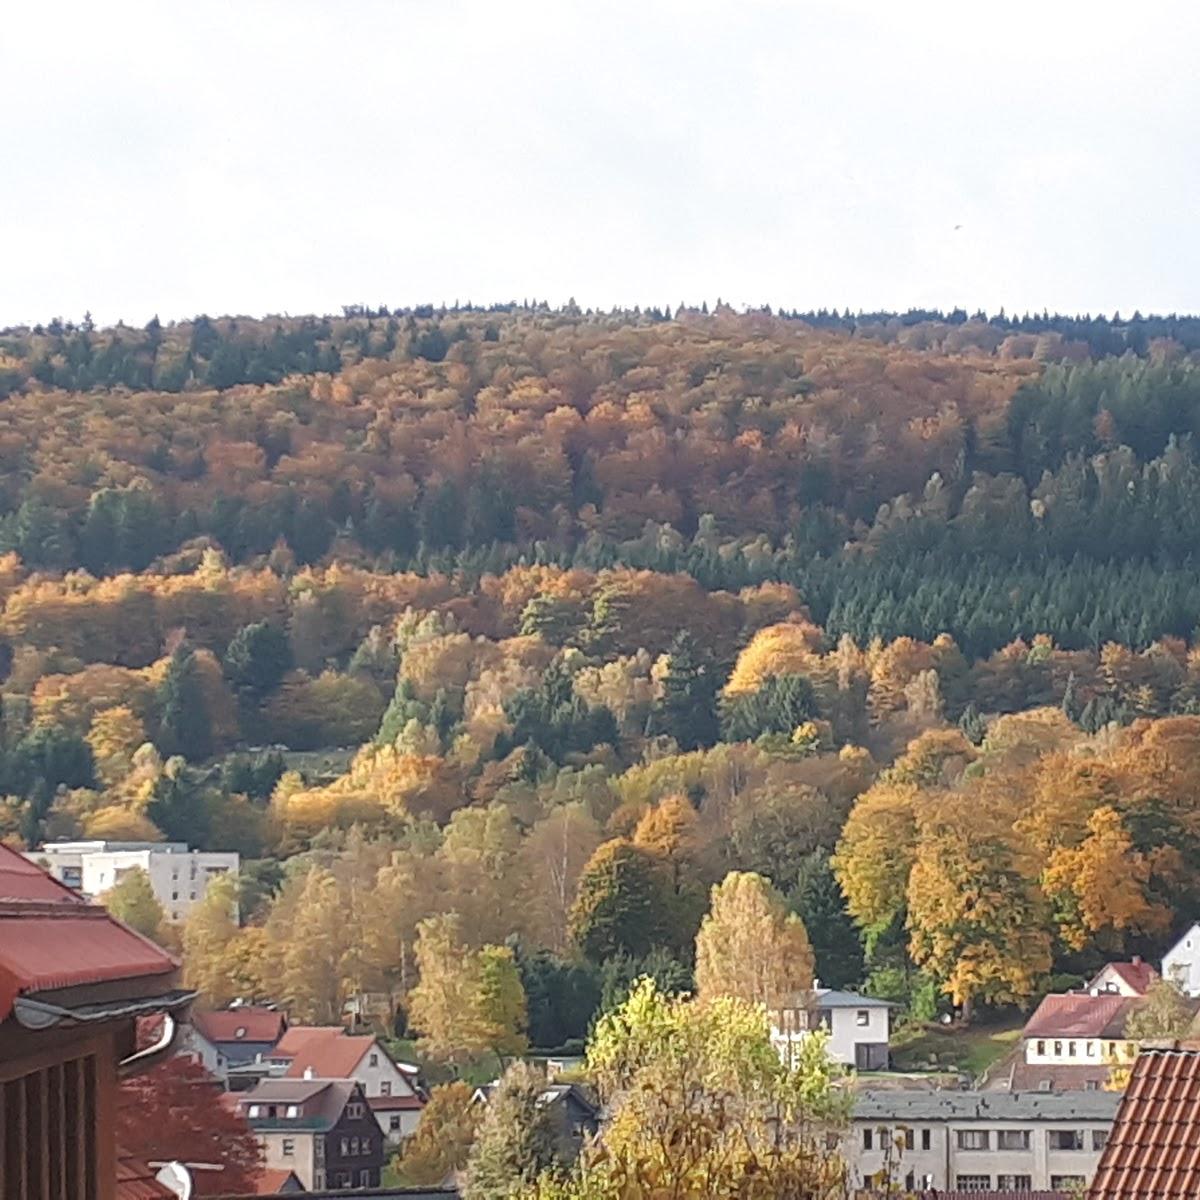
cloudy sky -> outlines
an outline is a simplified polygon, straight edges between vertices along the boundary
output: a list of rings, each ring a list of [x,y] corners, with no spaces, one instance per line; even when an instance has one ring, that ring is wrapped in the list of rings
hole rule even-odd
[[[462,0],[156,0],[12,5],[0,25],[0,105],[5,116],[0,204],[0,324],[93,313],[103,322],[224,312],[336,311],[342,304],[537,298],[601,306],[711,301],[867,308],[920,305],[1081,311],[1200,310],[1200,6],[1187,2],[1039,0],[984,4],[850,0],[638,0]]]

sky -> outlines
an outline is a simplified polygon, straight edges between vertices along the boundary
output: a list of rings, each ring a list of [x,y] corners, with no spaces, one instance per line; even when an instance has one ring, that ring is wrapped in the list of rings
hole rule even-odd
[[[4,113],[0,194],[0,326],[91,313],[101,323],[224,313],[338,312],[343,304],[485,303],[530,298],[600,307],[692,303],[869,309],[921,306],[1077,312],[1200,311],[1200,70],[1200,6],[1191,1],[962,3],[880,0],[686,0],[489,0],[228,0],[80,3],[13,4],[0,23],[0,112]]]

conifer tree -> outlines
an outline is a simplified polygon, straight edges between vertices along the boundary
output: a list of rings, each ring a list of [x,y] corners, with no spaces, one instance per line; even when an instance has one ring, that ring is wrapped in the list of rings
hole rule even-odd
[[[681,750],[688,751],[713,745],[719,736],[716,701],[718,686],[718,676],[712,655],[702,651],[691,631],[684,628],[675,636],[668,651],[667,670],[662,682],[662,695],[654,715],[654,729],[673,738]]]
[[[193,761],[208,757],[212,751],[212,730],[196,666],[194,652],[182,644],[173,654],[157,696],[161,717],[156,745],[164,755],[181,755]]]

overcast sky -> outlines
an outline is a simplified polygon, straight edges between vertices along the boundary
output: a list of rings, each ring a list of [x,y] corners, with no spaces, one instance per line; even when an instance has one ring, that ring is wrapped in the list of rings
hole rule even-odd
[[[600,306],[711,301],[864,308],[922,305],[1077,311],[1200,310],[1200,8],[1194,1],[1125,3],[1007,0],[1003,3],[602,0],[389,0],[185,0],[20,3],[0,21],[0,100],[4,128],[0,189],[0,324],[93,313],[101,322],[222,313],[337,311],[343,303],[487,302],[532,297]]]

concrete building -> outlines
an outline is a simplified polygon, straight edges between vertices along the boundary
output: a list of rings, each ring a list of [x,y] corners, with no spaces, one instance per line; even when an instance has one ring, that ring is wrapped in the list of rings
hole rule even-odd
[[[169,920],[182,920],[194,904],[202,898],[209,882],[219,875],[239,871],[238,853],[189,851],[185,843],[163,842],[75,841],[48,843],[26,855],[61,882],[86,896],[95,897],[110,889],[131,869],[140,868],[146,871],[155,895]]]
[[[864,1188],[890,1181],[895,1186],[917,1191],[1065,1192],[1087,1186],[1096,1170],[1120,1102],[1119,1094],[1102,1091],[1070,1094],[927,1091],[863,1091],[856,1100],[850,1128],[843,1145],[854,1186]]]
[[[814,1028],[824,1028],[829,1034],[828,1052],[834,1061],[862,1070],[886,1070],[889,1065],[890,1014],[895,1005],[890,1002],[849,992],[817,987],[807,1004],[776,1010],[772,1015],[771,1041],[786,1062],[797,1046]]]
[[[1200,923],[1192,925],[1173,947],[1163,957],[1162,977],[1177,985],[1189,997],[1200,997]]]

